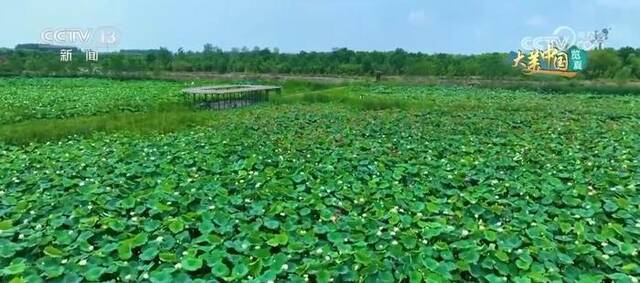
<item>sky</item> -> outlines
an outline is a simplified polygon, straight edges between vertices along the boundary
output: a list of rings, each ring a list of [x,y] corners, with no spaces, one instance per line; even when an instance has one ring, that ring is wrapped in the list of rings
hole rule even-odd
[[[414,52],[467,54],[490,52],[504,52],[519,49],[523,38],[553,35],[555,29],[562,26],[571,27],[577,34],[607,27],[611,29],[607,47],[640,46],[640,0],[429,0],[183,0],[179,1],[159,0],[22,0],[4,2],[0,10],[0,47],[12,47],[20,43],[40,43],[43,31],[68,29],[91,30],[106,26],[117,28],[119,40],[118,49],[146,49],[164,47],[171,49],[201,50],[206,42],[228,51],[234,47],[277,47],[281,52],[326,51],[343,47],[355,50],[392,50],[399,48]]]

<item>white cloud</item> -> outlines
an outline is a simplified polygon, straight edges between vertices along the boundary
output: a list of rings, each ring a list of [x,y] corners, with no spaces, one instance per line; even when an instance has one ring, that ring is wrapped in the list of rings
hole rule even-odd
[[[415,10],[410,12],[408,16],[408,20],[412,25],[417,26],[424,26],[427,22],[427,17],[425,12],[423,8],[419,10]]]

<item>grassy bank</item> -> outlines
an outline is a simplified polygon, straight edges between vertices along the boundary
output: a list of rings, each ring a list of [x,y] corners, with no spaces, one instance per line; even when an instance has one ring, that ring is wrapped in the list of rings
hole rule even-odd
[[[215,118],[216,112],[188,110],[184,109],[167,112],[127,113],[119,113],[86,117],[77,117],[65,119],[54,119],[34,120],[0,126],[0,140],[12,144],[23,144],[33,142],[39,142],[55,140],[75,135],[86,136],[98,133],[129,132],[139,134],[146,134],[170,132],[196,126],[204,126]]]
[[[607,116],[626,115],[639,115],[639,100],[633,96],[612,94],[608,95],[602,95],[590,93],[568,93],[560,95],[517,89],[499,89],[468,87],[410,86],[390,85],[362,84],[288,94],[275,98],[272,102],[276,104],[308,103],[334,103],[346,105],[359,110],[373,110],[398,109],[412,111],[451,111],[455,112],[470,111],[528,111],[558,113],[598,114]]]

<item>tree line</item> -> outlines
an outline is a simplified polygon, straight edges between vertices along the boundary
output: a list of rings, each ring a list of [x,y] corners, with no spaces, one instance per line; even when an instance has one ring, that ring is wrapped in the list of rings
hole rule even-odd
[[[373,75],[379,72],[385,75],[404,75],[460,77],[474,76],[487,78],[516,77],[522,76],[520,71],[512,67],[507,53],[489,53],[474,55],[434,54],[414,53],[399,49],[392,51],[355,51],[344,48],[336,49],[330,52],[318,52],[280,53],[278,49],[258,48],[236,48],[226,51],[206,43],[202,51],[186,51],[179,49],[176,53],[164,48],[149,50],[123,50],[116,52],[100,53],[97,62],[85,60],[85,54],[80,50],[74,50],[73,59],[68,62],[61,62],[59,52],[29,48],[0,49],[0,74],[103,74],[133,72],[161,72],[165,71],[229,73],[233,72],[320,75]],[[589,52],[589,64],[581,76],[588,79],[609,78],[626,80],[633,79],[640,79],[640,48],[625,47],[618,49],[607,49],[593,50]]]

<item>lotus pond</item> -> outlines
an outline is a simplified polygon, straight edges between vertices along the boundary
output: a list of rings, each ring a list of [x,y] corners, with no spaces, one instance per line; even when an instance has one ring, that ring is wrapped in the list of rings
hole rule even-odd
[[[77,78],[73,79],[47,78],[5,78],[0,80],[0,124],[11,123],[35,119],[67,118],[72,117],[94,115],[115,112],[137,112],[157,109],[180,100],[179,93],[184,84],[172,82],[152,81],[121,81]]]
[[[422,110],[359,111],[342,104],[327,103],[271,105],[228,111],[218,114],[210,126],[151,136],[118,133],[17,146],[0,144],[0,280],[18,282],[58,281],[245,282],[562,282],[637,282],[640,274],[640,115],[632,106],[640,99],[632,97],[561,96],[561,104],[553,103],[553,96],[519,93],[494,94],[489,105],[486,97],[442,93],[430,98],[440,102]]]

